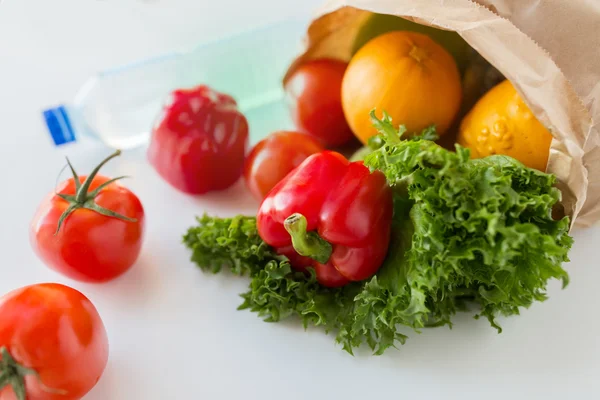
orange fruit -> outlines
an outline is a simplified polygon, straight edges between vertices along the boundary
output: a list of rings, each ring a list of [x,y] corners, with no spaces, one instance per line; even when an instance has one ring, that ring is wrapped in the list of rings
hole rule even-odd
[[[393,31],[379,36],[366,43],[351,59],[342,82],[342,105],[347,121],[354,133],[365,144],[369,138],[377,133],[370,120],[369,112],[375,107],[380,117],[384,110],[391,116],[395,124],[405,124],[409,132],[418,132],[434,123],[440,136],[450,127],[460,107],[462,92],[460,75],[454,58],[440,45],[428,36],[420,33],[405,31]]]
[[[461,122],[458,138],[458,143],[471,149],[472,158],[479,158],[496,154],[511,156],[529,167],[544,171],[547,165],[552,136],[548,130],[534,115],[510,82],[506,80],[491,89],[478,101]]]
[[[392,31],[411,31],[426,34],[447,50],[454,58],[457,64],[459,71],[464,71],[470,60],[470,47],[464,39],[456,32],[444,30],[425,25],[392,15],[372,13],[365,21],[358,30],[353,42],[351,54],[355,54],[362,46],[372,39],[382,34]]]

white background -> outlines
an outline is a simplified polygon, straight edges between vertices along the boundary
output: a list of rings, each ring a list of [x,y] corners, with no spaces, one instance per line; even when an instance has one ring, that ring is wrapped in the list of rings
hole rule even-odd
[[[96,388],[87,396],[87,400],[222,399],[364,399],[368,398],[475,399],[600,399],[600,321],[598,317],[600,270],[597,251],[600,241],[600,227],[574,233],[576,240],[569,266],[572,282],[565,291],[553,282],[549,300],[522,312],[522,316],[501,320],[505,332],[499,335],[483,321],[475,321],[466,315],[458,316],[454,329],[429,330],[410,338],[406,346],[378,358],[361,351],[353,358],[334,345],[331,337],[313,329],[306,333],[293,322],[269,325],[251,313],[235,311],[247,282],[243,279],[203,275],[188,261],[189,255],[179,241],[185,230],[204,211],[224,215],[255,211],[256,205],[240,183],[227,192],[194,198],[179,194],[162,182],[146,164],[143,151],[130,152],[106,166],[105,175],[134,175],[126,184],[140,196],[147,212],[147,234],[141,258],[130,272],[113,282],[99,286],[75,283],[47,269],[30,250],[27,227],[38,203],[52,189],[66,152],[84,173],[108,153],[102,146],[75,146],[57,151],[51,144],[40,117],[40,109],[71,99],[81,84],[95,71],[238,32],[292,15],[295,10],[309,11],[319,4],[320,0],[217,0],[94,1],[90,0],[0,0],[0,241],[0,294],[21,286],[44,281],[64,282],[84,292],[99,309],[109,333],[111,350],[108,368]]]

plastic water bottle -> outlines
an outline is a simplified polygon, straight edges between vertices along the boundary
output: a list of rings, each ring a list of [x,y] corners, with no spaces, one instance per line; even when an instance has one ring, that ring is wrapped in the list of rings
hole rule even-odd
[[[293,58],[298,52],[306,26],[306,20],[297,18],[200,46],[190,51],[172,53],[148,60],[98,73],[84,84],[72,102],[43,110],[44,120],[54,142],[57,146],[77,141],[84,137],[93,138],[112,148],[129,149],[145,145],[148,141],[152,126],[169,94],[173,90],[203,84],[233,96],[249,121],[252,142],[272,131],[280,129],[291,129],[292,125],[283,101],[282,77]]]

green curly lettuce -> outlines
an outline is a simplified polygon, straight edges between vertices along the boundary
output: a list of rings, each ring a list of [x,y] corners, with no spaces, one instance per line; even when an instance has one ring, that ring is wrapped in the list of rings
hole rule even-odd
[[[526,167],[514,159],[499,155],[473,160],[469,160],[469,150],[458,145],[455,152],[451,152],[428,140],[400,140],[400,134],[394,132],[389,115],[378,121],[372,113],[375,124],[384,135],[385,146],[366,157],[365,164],[384,173],[390,185],[413,203],[409,213],[414,230],[410,248],[405,256],[405,275],[401,281],[379,279],[379,284],[370,295],[380,297],[380,303],[394,304],[399,296],[393,292],[410,292],[410,318],[402,317],[407,324],[417,329],[428,324],[451,324],[451,316],[459,309],[464,308],[464,299],[478,304],[480,309],[476,317],[485,316],[493,326],[500,329],[495,319],[499,315],[519,314],[519,307],[528,307],[535,301],[546,300],[545,287],[550,278],[562,279],[564,287],[568,282],[568,276],[561,263],[566,262],[572,239],[568,234],[569,218],[557,220],[552,219],[552,208],[560,199],[560,191],[554,187],[555,177]],[[375,310],[369,316],[406,314],[406,311],[393,306]],[[379,330],[391,326],[390,321],[381,321]],[[373,303],[367,298],[366,304]]]
[[[314,270],[309,269],[309,275],[293,270],[287,258],[278,254],[261,240],[258,234],[255,217],[237,216],[233,218],[216,218],[205,215],[197,220],[197,225],[190,228],[183,238],[183,242],[192,252],[191,260],[206,272],[219,273],[224,267],[236,275],[250,275],[251,281],[248,291],[240,296],[245,300],[238,309],[248,309],[255,312],[267,322],[276,322],[293,315],[300,317],[305,327],[309,325],[324,326],[327,331],[339,329],[349,319],[355,298],[362,288],[362,284],[357,283],[336,289],[327,288],[318,284]]]
[[[475,318],[484,317],[501,332],[496,317],[518,314],[520,309],[546,299],[546,285],[551,278],[560,279],[567,285],[569,276],[562,267],[572,243],[568,218],[552,219],[552,208],[560,199],[560,193],[554,186],[554,176],[527,168],[512,158],[498,155],[471,161],[468,150],[457,145],[453,153],[428,140],[436,135],[432,127],[408,140],[401,138],[405,128],[395,129],[388,115],[379,121],[372,112],[374,126],[380,131],[378,148],[365,158],[365,166],[383,172],[394,191],[394,215],[391,241],[386,259],[377,274],[369,280],[335,289],[324,288],[317,283],[313,270],[308,276],[293,270],[286,258],[278,254],[261,240],[253,217],[217,218],[205,216],[184,235],[184,244],[192,250],[192,260],[204,270],[219,272],[224,266],[239,275],[249,274],[251,281],[240,308],[255,312],[267,321],[274,322],[292,316],[299,317],[304,325],[323,326],[327,332],[335,332],[337,341],[349,352],[365,343],[377,354],[404,342],[408,337],[399,330],[404,326],[416,330],[431,326],[451,325],[453,315],[458,311],[476,309]]]

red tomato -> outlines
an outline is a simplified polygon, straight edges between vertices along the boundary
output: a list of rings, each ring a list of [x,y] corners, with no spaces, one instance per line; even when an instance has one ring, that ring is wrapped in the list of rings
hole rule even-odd
[[[325,150],[316,139],[301,133],[290,131],[277,131],[261,141],[252,149],[245,162],[244,177],[248,188],[257,199],[262,200],[273,187],[291,171],[305,160],[310,155]]]
[[[291,100],[292,117],[299,130],[307,133],[317,138],[327,147],[341,146],[351,140],[354,136],[346,121],[341,102],[341,92],[342,80],[347,66],[345,62],[329,59],[318,59],[303,64],[294,72],[286,82],[285,88]]]
[[[55,192],[50,193],[37,210],[30,227],[30,240],[33,248],[39,257],[51,268],[73,279],[88,282],[104,282],[115,278],[129,269],[137,259],[141,250],[145,219],[144,210],[140,201],[130,190],[104,176],[97,175],[98,169],[107,161],[121,152],[117,152],[107,159],[88,177],[71,178],[61,183]],[[67,215],[64,221],[60,222],[62,215]],[[81,193],[81,198],[77,200],[77,192]],[[93,192],[99,189],[98,193]]]
[[[242,174],[244,161],[248,140],[248,123],[243,114],[238,110],[236,102],[231,96],[217,92],[204,85],[192,89],[175,91],[153,130],[148,151],[149,162],[164,179],[175,188],[190,194],[200,194],[215,190],[226,189],[237,181]]]
[[[107,335],[104,325],[94,305],[80,292],[64,285],[47,283],[28,286],[12,291],[0,298],[0,400],[73,400],[80,399],[96,385],[107,365],[109,350]],[[2,376],[7,378],[2,384]]]

